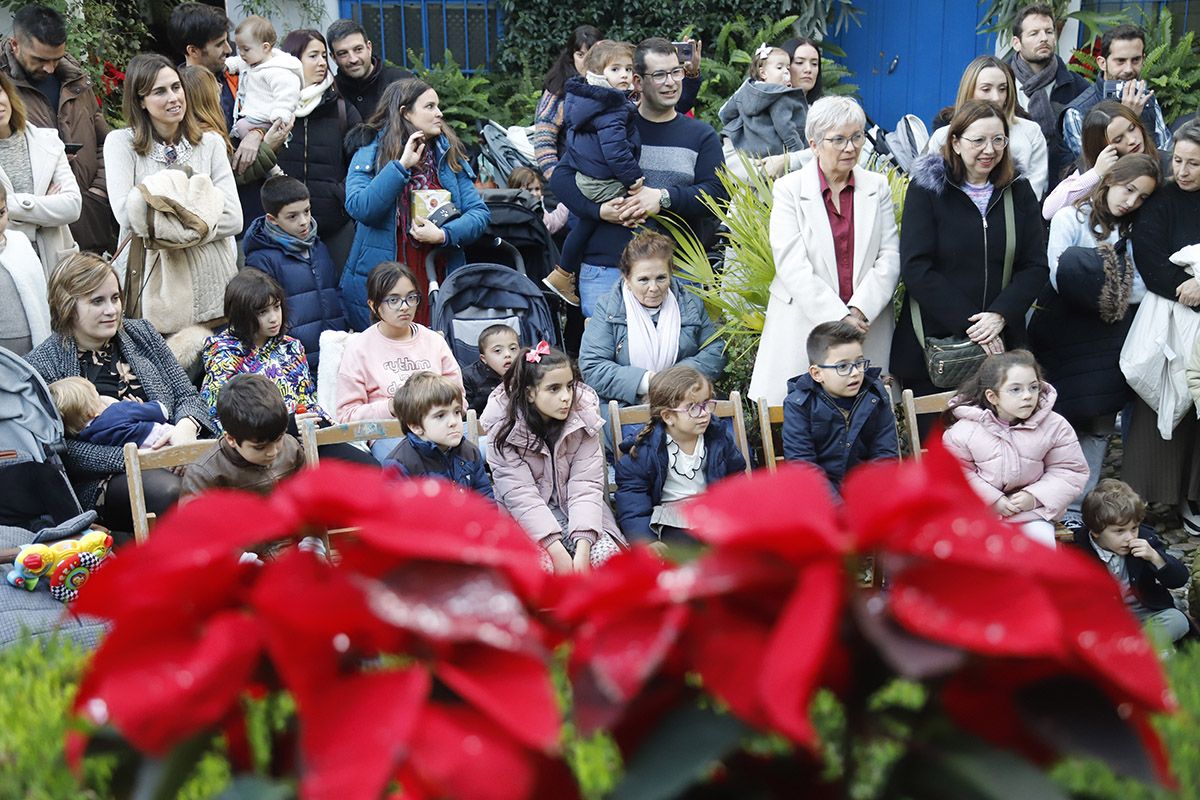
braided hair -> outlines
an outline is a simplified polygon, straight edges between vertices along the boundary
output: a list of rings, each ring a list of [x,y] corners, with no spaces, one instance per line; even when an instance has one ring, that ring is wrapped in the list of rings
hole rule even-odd
[[[629,455],[635,458],[637,447],[659,426],[666,425],[662,415],[679,407],[691,392],[707,390],[711,396],[712,386],[708,378],[694,367],[687,365],[675,365],[654,375],[649,382],[648,398],[650,407],[650,417],[647,423],[636,435]]]

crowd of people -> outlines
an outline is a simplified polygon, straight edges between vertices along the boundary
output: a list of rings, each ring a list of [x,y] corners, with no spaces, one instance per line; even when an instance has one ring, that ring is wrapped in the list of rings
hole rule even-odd
[[[1186,354],[1192,395],[1200,405],[1200,246],[1200,121],[1182,119],[1173,131],[1141,78],[1146,35],[1128,24],[1104,32],[1094,83],[1070,71],[1058,56],[1054,11],[1036,3],[1017,14],[1008,59],[981,56],[969,63],[924,152],[913,164],[899,226],[888,179],[862,165],[868,117],[853,98],[822,95],[820,43],[806,37],[757,47],[744,83],[719,109],[720,132],[693,115],[703,66],[701,42],[613,42],[591,25],[575,29],[547,74],[531,132],[535,166],[512,173],[510,184],[537,196],[540,222],[562,239],[561,259],[544,278],[547,296],[578,307],[587,321],[576,357],[500,323],[481,331],[478,362],[464,365],[430,323],[428,261],[444,276],[460,268],[492,217],[468,152],[443,115],[437,88],[379,59],[364,28],[350,19],[281,36],[267,19],[250,15],[235,25],[216,7],[184,2],[170,15],[170,38],[182,61],[139,54],[126,67],[122,128],[110,131],[78,62],[67,52],[64,18],[40,4],[18,10],[0,58],[0,346],[24,356],[48,384],[66,424],[66,467],[82,505],[115,531],[132,530],[123,444],[155,449],[209,438],[220,440],[203,462],[182,472],[147,470],[141,477],[147,509],[155,514],[214,485],[265,491],[302,465],[296,418],[307,414],[318,426],[396,418],[403,437],[322,448],[321,456],[377,465],[397,475],[437,475],[493,498],[540,544],[548,571],[589,570],[639,540],[661,551],[691,540],[679,504],[747,465],[727,423],[712,414],[726,365],[725,346],[705,305],[674,272],[674,244],[655,225],[668,212],[716,253],[717,225],[708,203],[725,199],[719,171],[760,171],[774,183],[769,237],[776,268],[747,397],[783,407],[782,454],[823,469],[835,493],[848,470],[865,461],[899,457],[894,401],[902,387],[922,396],[950,389],[945,440],[982,498],[1032,539],[1052,548],[1060,521],[1131,590],[1130,605],[1178,638],[1185,630],[1164,592],[1181,582],[1173,559],[1143,523],[1146,501],[1172,505],[1188,532],[1200,536],[1200,460],[1195,409],[1182,414],[1129,385],[1132,331],[1153,298],[1196,344]],[[605,432],[609,403],[649,406],[649,422],[623,431],[615,453]],[[1124,482],[1100,480],[1108,440],[1121,432]],[[473,408],[486,435],[477,445],[464,435],[463,410]],[[318,400],[318,359],[330,360],[330,399]],[[322,333],[349,333],[333,355],[321,352]]]

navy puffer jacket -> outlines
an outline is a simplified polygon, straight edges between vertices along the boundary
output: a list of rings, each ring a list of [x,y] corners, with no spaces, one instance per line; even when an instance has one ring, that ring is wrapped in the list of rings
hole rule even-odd
[[[638,113],[633,103],[619,89],[591,85],[582,77],[569,78],[565,86],[564,123],[567,129],[566,152],[563,159],[579,173],[597,179],[615,179],[628,187],[643,176],[640,165],[641,139],[637,124]]]
[[[319,362],[319,340],[321,332],[327,330],[346,331],[347,324],[334,264],[327,247],[318,238],[307,259],[287,252],[266,233],[264,217],[259,217],[250,224],[243,242],[247,267],[263,271],[279,282],[285,292],[289,333],[303,344],[312,374],[316,376]]]

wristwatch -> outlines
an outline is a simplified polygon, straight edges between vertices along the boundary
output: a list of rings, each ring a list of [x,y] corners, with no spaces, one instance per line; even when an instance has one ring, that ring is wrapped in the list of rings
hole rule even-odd
[[[671,200],[669,190],[664,188],[660,190],[661,195],[660,198],[660,205],[661,209],[669,209],[671,205]]]

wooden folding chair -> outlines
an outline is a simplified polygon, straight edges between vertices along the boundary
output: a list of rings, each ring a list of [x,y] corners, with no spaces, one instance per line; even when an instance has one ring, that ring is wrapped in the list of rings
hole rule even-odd
[[[774,435],[774,426],[781,426],[783,422],[783,405],[769,405],[765,398],[757,398],[756,406],[765,465],[769,472],[776,471],[778,462],[784,460],[784,455],[776,455]]]
[[[319,465],[319,456],[318,447],[330,444],[373,441],[372,440],[403,437],[404,433],[398,420],[392,419],[371,420],[337,424],[324,428],[317,428],[317,419],[306,419],[299,421],[300,436],[305,456],[306,467],[313,468]]]
[[[742,455],[746,465],[745,474],[751,473],[751,464],[744,412],[741,402],[741,393],[733,390],[727,400],[718,400],[712,415],[718,418],[731,419],[734,441]],[[616,400],[609,400],[610,430],[613,442],[614,462],[621,457],[620,447],[622,426],[628,424],[644,425],[650,420],[649,405],[645,404],[621,408]]]
[[[913,460],[919,461],[922,457],[923,451],[921,446],[918,428],[918,417],[943,412],[948,408],[948,403],[956,394],[955,390],[935,394],[916,397],[910,389],[905,389],[902,393],[901,403],[910,455]]]
[[[134,531],[135,541],[140,544],[147,539],[155,514],[147,514],[142,476],[143,470],[184,466],[196,463],[220,443],[214,440],[205,440],[192,443],[165,447],[157,450],[139,450],[135,443],[125,444],[124,456]]]

